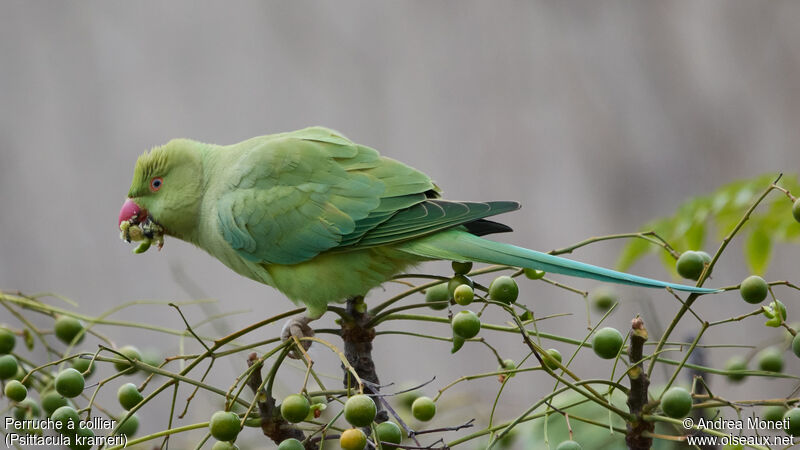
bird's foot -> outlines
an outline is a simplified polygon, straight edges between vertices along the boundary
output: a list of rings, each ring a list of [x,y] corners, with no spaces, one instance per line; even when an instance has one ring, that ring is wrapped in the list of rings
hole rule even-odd
[[[309,349],[312,343],[310,340],[304,339],[305,338],[313,337],[315,335],[314,330],[308,325],[313,319],[306,316],[292,318],[286,322],[281,331],[281,338],[283,341],[294,340],[303,348],[292,350],[289,354],[289,356],[294,359],[300,359],[305,351]]]

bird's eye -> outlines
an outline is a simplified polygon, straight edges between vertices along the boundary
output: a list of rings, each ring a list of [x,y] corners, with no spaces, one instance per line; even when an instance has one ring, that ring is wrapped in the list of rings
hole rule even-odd
[[[157,191],[162,187],[163,183],[163,179],[160,177],[156,177],[151,180],[150,185],[150,189],[153,193]]]

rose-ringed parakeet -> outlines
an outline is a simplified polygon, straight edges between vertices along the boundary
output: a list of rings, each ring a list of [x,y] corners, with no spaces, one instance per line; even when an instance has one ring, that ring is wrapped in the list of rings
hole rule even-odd
[[[118,219],[126,240],[171,235],[200,247],[239,274],[278,289],[296,303],[306,305],[309,318],[317,318],[325,312],[328,304],[364,294],[415,264],[438,259],[508,265],[616,283],[710,294],[715,290],[675,284],[636,276],[485,239],[479,236],[511,229],[484,218],[520,208],[518,203],[509,201],[477,202],[448,201],[440,198],[440,190],[426,174],[395,160],[380,155],[376,150],[353,142],[334,131],[317,126],[296,131],[257,137],[229,146],[212,145],[185,139],[175,139],[138,157],[132,184]]]

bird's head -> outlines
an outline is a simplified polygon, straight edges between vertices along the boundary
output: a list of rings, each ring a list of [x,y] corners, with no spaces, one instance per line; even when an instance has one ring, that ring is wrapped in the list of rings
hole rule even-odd
[[[132,183],[126,200],[119,213],[118,226],[126,221],[133,225],[151,222],[162,228],[164,233],[183,239],[189,239],[196,229],[198,213],[202,196],[203,176],[202,154],[199,143],[184,139],[177,139],[143,154],[137,160]]]

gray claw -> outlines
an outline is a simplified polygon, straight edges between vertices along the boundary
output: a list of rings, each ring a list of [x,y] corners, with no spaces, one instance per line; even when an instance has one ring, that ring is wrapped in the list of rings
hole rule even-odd
[[[299,339],[309,337],[313,337],[315,334],[309,324],[313,319],[303,316],[289,319],[284,325],[281,331],[281,339],[284,341],[291,339],[293,335]],[[306,340],[300,340],[304,350],[308,350],[313,342]],[[294,350],[288,354],[292,359],[300,359],[301,355]]]

